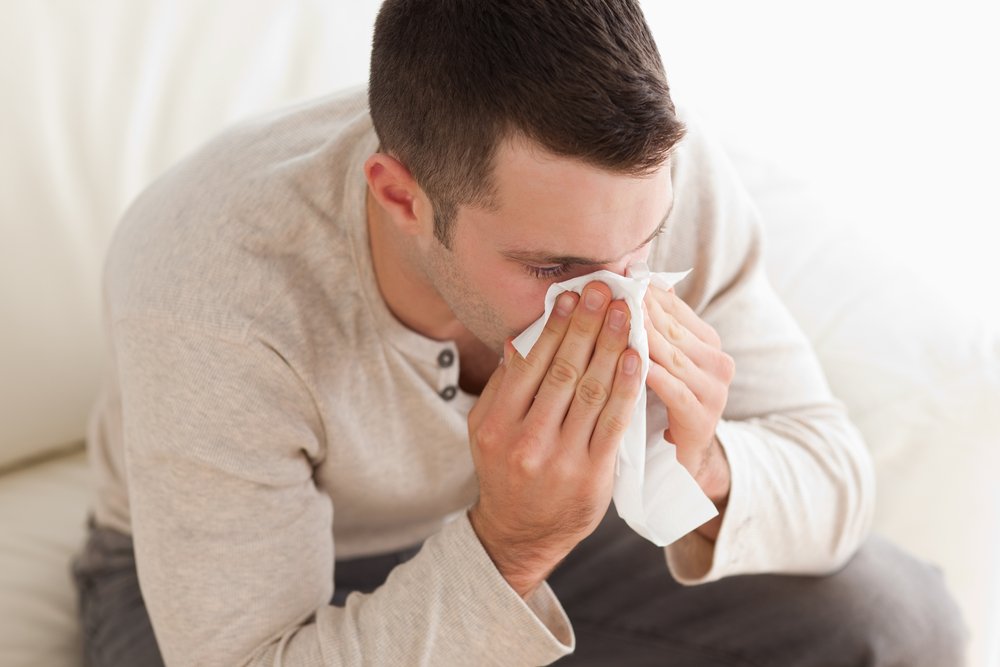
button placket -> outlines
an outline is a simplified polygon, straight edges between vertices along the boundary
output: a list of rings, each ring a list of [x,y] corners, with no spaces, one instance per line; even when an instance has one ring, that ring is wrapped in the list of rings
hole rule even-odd
[[[459,391],[457,386],[458,380],[456,366],[456,354],[454,350],[450,348],[444,348],[439,353],[437,359],[437,363],[441,371],[441,384],[446,385],[439,392],[439,396],[446,401],[450,401],[454,399]]]

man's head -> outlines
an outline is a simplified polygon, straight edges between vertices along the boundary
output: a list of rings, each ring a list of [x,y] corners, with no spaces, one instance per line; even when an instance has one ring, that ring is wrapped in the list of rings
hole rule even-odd
[[[374,32],[369,88],[370,111],[382,148],[405,164],[435,206],[435,234],[448,247],[457,206],[493,204],[492,161],[501,140],[519,134],[556,155],[574,158],[597,167],[624,174],[643,175],[656,169],[683,134],[683,126],[676,118],[660,57],[637,2],[620,0],[386,0],[379,13]]]
[[[370,187],[375,171],[389,172],[407,205],[400,208],[388,201],[389,214],[404,232],[418,238],[428,230],[437,243],[416,241],[410,258],[470,331],[495,348],[537,314],[538,298],[555,279],[604,268],[622,271],[625,259],[644,259],[647,239],[656,230],[672,203],[667,158],[685,131],[676,116],[657,49],[636,1],[626,0],[386,0],[376,21],[369,87],[370,111],[381,148],[376,165],[367,165]],[[557,261],[541,255],[585,259],[600,263]],[[386,209],[385,186],[374,193]]]

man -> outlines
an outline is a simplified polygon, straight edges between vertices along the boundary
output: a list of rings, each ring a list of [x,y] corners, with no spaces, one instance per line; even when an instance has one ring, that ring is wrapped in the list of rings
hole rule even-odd
[[[93,664],[430,665],[547,664],[571,653],[565,664],[778,665],[959,664],[960,630],[937,573],[880,541],[864,541],[872,513],[873,475],[863,442],[828,388],[808,343],[768,286],[763,270],[761,232],[752,207],[715,145],[674,111],[659,55],[636,3],[628,1],[388,0],[376,24],[369,89],[299,105],[233,128],[164,176],[136,201],[117,231],[106,265],[105,300],[114,364],[88,438],[100,484],[89,541],[75,564],[88,656]],[[695,269],[675,292],[651,288],[643,307],[650,344],[649,414],[671,424],[664,434],[720,515],[663,550],[637,536],[610,510],[615,453],[640,389],[637,353],[626,348],[630,312],[601,282],[560,300],[536,348],[522,358],[508,341],[537,318],[550,283],[604,269],[621,274],[636,260],[659,270]]]

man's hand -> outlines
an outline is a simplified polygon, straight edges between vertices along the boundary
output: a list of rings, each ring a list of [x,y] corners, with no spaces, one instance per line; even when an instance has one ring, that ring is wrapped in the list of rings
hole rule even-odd
[[[686,467],[708,496],[721,508],[727,500],[730,486],[729,465],[714,433],[728,399],[729,387],[734,377],[735,365],[731,356],[722,351],[720,337],[714,329],[700,318],[673,291],[650,285],[644,300],[646,312],[645,324],[649,342],[650,363],[647,384],[661,399],[668,411],[669,427],[664,434],[665,439],[676,446],[679,462]],[[698,530],[713,540],[721,522],[721,515]]]
[[[582,298],[571,292],[561,294],[541,336],[525,359],[507,341],[503,363],[493,375],[469,416],[469,437],[480,488],[480,499],[469,512],[471,525],[500,572],[523,598],[530,594],[571,549],[594,530],[608,509],[613,489],[615,463],[618,447],[631,417],[640,388],[639,358],[634,350],[626,350],[630,316],[623,301],[611,302],[609,287],[593,281],[584,289]]]

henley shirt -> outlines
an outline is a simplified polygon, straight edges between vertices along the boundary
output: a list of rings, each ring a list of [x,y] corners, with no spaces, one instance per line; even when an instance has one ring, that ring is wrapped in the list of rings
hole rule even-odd
[[[104,316],[110,352],[107,379],[88,426],[88,452],[98,480],[94,509],[96,523],[133,535],[140,587],[167,665],[533,665],[550,663],[575,648],[571,623],[547,583],[524,600],[510,588],[478,541],[466,514],[479,493],[467,433],[467,413],[477,398],[459,388],[460,357],[454,341],[429,339],[398,322],[382,300],[373,271],[366,222],[364,160],[378,149],[364,90],[350,90],[282,109],[231,127],[160,177],[132,204],[114,234],[103,273]],[[719,334],[737,369],[717,433],[732,470],[732,487],[716,543],[692,533],[665,549],[665,568],[686,585],[732,575],[767,572],[822,574],[837,569],[853,554],[869,528],[874,502],[872,465],[861,436],[830,389],[809,342],[769,285],[764,269],[764,240],[758,214],[722,150],[689,113],[678,110],[689,131],[673,152],[671,175],[675,201],[664,232],[651,246],[649,265],[655,271],[693,270],[675,292]],[[372,593],[352,593],[343,608],[331,605],[335,560],[402,550],[423,541],[423,547]]]

